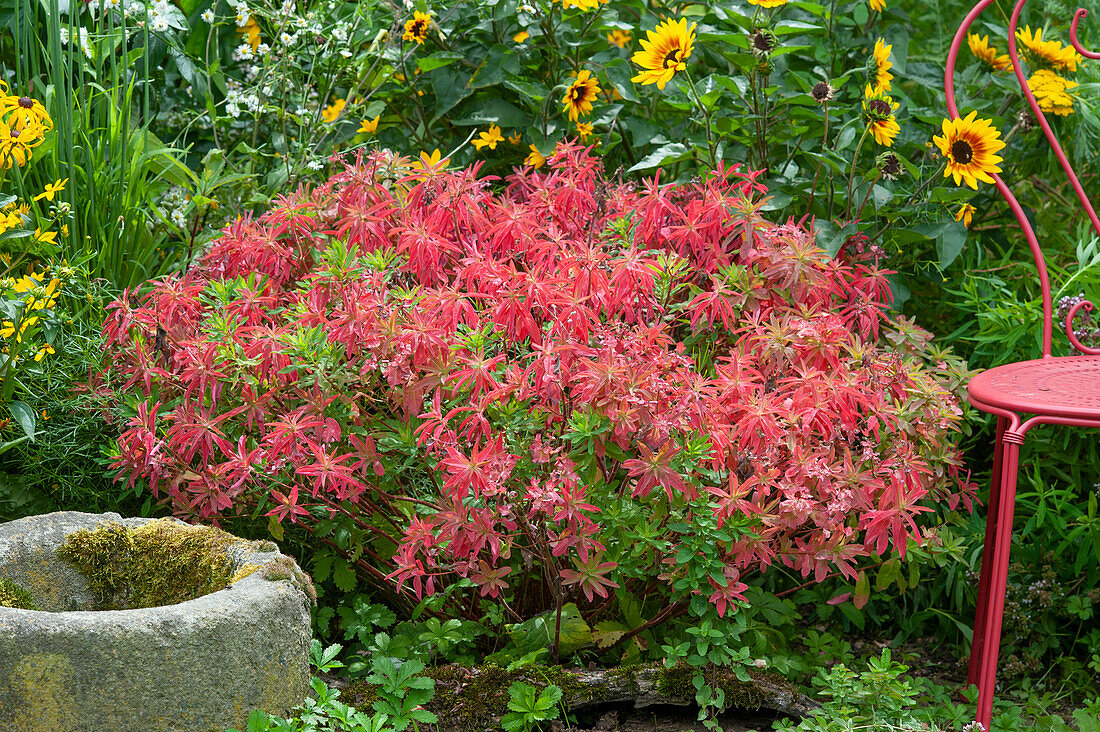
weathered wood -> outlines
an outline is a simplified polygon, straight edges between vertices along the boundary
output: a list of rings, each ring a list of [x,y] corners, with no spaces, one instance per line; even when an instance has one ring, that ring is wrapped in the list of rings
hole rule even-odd
[[[563,690],[562,706],[572,713],[590,713],[604,707],[623,707],[631,704],[636,710],[662,706],[695,709],[693,679],[696,669],[683,665],[668,669],[659,664],[652,664],[604,669],[564,669],[560,667],[535,667],[510,671],[488,663],[478,667],[445,666],[425,670],[436,682],[435,698],[425,706],[438,716],[439,724],[429,727],[434,732],[480,732],[499,729],[500,718],[507,713],[508,689],[514,681],[522,681],[540,689],[552,682]],[[729,710],[767,710],[782,716],[801,718],[817,709],[818,705],[776,674],[749,668],[750,681],[740,681],[730,669],[709,668],[705,671],[709,681],[723,690]],[[374,696],[371,685],[359,682],[347,688],[342,698],[359,708],[370,708]]]

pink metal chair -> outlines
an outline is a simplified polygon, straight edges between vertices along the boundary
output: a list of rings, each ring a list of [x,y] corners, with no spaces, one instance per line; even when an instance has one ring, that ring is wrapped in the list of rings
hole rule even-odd
[[[969,400],[974,407],[998,417],[988,514],[968,679],[979,687],[977,718],[988,730],[991,718],[1007,578],[1020,447],[1029,429],[1042,423],[1100,428],[1100,349],[1084,346],[1073,332],[1073,319],[1081,308],[1092,312],[1094,305],[1086,300],[1077,304],[1068,312],[1064,326],[1069,340],[1084,355],[1057,357],[1051,355],[1053,314],[1051,289],[1043,256],[1034,231],[1016,198],[998,174],[993,176],[997,190],[1005,198],[1024,231],[1039,274],[1043,305],[1042,358],[998,366],[975,376],[968,385]],[[1031,109],[1060,162],[1095,229],[1100,233],[1100,220],[1028,86],[1018,58],[1016,30],[1025,0],[1017,0],[1008,27],[1008,47],[1013,69]],[[959,116],[955,100],[953,78],[957,57],[972,23],[995,0],[981,0],[964,19],[950,47],[946,67],[945,87],[948,110],[952,119]],[[1088,11],[1079,8],[1071,24],[1070,40],[1074,48],[1088,59],[1098,59],[1100,55],[1083,49],[1077,38],[1077,26]]]

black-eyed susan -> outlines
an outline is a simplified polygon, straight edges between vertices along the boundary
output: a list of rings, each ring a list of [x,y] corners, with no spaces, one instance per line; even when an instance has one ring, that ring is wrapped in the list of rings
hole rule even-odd
[[[337,98],[328,106],[322,110],[322,117],[325,122],[332,123],[338,119],[346,104],[346,99],[341,98]]]
[[[1002,172],[997,165],[1003,159],[995,154],[1006,146],[1000,138],[1000,132],[992,126],[992,120],[976,119],[976,111],[972,111],[966,118],[944,119],[942,126],[943,136],[934,136],[933,140],[947,160],[944,176],[953,177],[956,185],[965,184],[976,190],[978,181],[994,183],[991,174]]]
[[[863,112],[869,130],[877,144],[889,147],[900,130],[900,126],[897,122],[894,113],[898,106],[889,96],[867,85],[865,89],[865,97],[863,101]]]
[[[1038,69],[1028,80],[1028,86],[1043,112],[1061,116],[1065,116],[1073,113],[1073,97],[1067,92],[1077,86],[1077,82],[1065,78],[1050,69]]]
[[[42,360],[48,354],[55,354],[56,352],[54,348],[48,343],[46,343],[39,349],[34,358],[35,361],[38,362]],[[43,413],[45,414],[45,409]]]
[[[588,138],[593,134],[594,126],[592,123],[578,122],[576,126],[578,136],[581,142],[587,142]]]
[[[535,145],[531,144],[529,147],[529,153],[524,161],[525,164],[530,166],[536,170],[546,164],[546,158],[541,153]]]
[[[41,143],[42,139],[33,129],[28,127],[10,126],[0,120],[0,168],[6,169],[16,165],[23,167],[32,155],[32,149]]]
[[[593,111],[593,103],[597,98],[600,92],[600,88],[596,79],[588,69],[581,69],[576,77],[568,87],[562,100],[563,108],[571,121],[577,121],[579,117],[586,116]]]
[[[606,34],[607,40],[610,45],[614,45],[620,48],[625,48],[628,43],[632,40],[632,33],[628,30],[613,29]]]
[[[1059,42],[1042,38],[1042,28],[1037,28],[1033,35],[1029,26],[1025,26],[1023,30],[1017,29],[1017,37],[1023,45],[1029,61],[1033,67],[1039,68],[1043,67],[1063,70],[1076,71],[1077,63],[1082,60],[1079,54],[1070,46],[1063,47]]]
[[[976,212],[976,208],[968,203],[964,203],[955,214],[955,221],[961,221],[967,229],[970,227],[974,213]]]
[[[632,78],[633,82],[644,84],[656,84],[661,91],[678,71],[686,70],[686,60],[690,57],[695,37],[695,22],[689,27],[685,18],[676,21],[668,20],[658,25],[654,31],[648,31],[646,39],[641,41],[643,50],[635,53],[631,60],[642,68],[641,72]]]
[[[57,180],[53,183],[47,183],[42,193],[39,194],[32,199],[36,201],[44,198],[48,201],[53,201],[56,194],[63,191],[69,179],[66,178]]]
[[[40,102],[28,96],[10,95],[8,85],[0,79],[0,119],[11,128],[17,128],[25,131],[30,136],[44,138],[46,134],[52,130],[53,122],[48,112]]]
[[[522,44],[530,38],[530,33],[525,30],[517,33],[513,36],[513,41],[516,43]]]
[[[892,67],[892,63],[889,58],[892,50],[892,45],[886,45],[884,39],[880,38],[876,42],[872,57],[874,82],[873,89],[877,92],[887,92],[891,90],[893,76],[889,71]]]
[[[473,145],[479,150],[487,147],[491,150],[495,150],[497,144],[505,140],[498,125],[490,125],[488,131],[482,131],[477,138],[473,140]]]
[[[405,22],[402,39],[406,41],[413,41],[422,45],[425,41],[432,26],[431,14],[415,11],[413,17]]]
[[[988,41],[988,36],[980,37],[976,34],[968,34],[967,39],[968,45],[973,55],[985,64],[994,70],[999,71],[1003,71],[1011,68],[1011,58],[1006,54],[1002,55],[998,55],[996,49],[991,46]]]

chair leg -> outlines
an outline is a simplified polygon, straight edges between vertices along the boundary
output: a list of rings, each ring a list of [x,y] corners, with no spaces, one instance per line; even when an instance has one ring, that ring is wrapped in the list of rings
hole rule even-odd
[[[967,681],[968,686],[978,683],[978,669],[982,654],[983,632],[987,623],[989,587],[995,537],[997,532],[1003,451],[1003,435],[1009,421],[1004,417],[998,417],[990,491],[987,506],[987,520],[983,550],[975,619],[973,629],[971,651]]]
[[[1020,447],[1023,437],[1014,433],[1004,435],[1003,457],[997,526],[987,601],[987,611],[983,631],[983,645],[978,672],[978,682],[979,693],[976,720],[989,729],[991,719],[1007,581]]]

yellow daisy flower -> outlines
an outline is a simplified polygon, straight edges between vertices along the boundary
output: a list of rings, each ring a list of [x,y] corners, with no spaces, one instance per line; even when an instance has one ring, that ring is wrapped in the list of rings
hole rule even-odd
[[[513,36],[513,41],[517,43],[523,43],[530,38],[530,34],[526,31],[521,31]]]
[[[999,71],[1003,71],[1011,68],[1011,58],[1006,54],[1002,55],[998,55],[996,51],[988,42],[988,36],[980,37],[976,34],[967,34],[967,41],[970,49],[974,56],[994,70]]]
[[[542,167],[546,163],[546,159],[540,152],[535,145],[532,144],[528,146],[530,151],[524,162],[525,164],[531,166],[535,169]]]
[[[489,147],[490,150],[495,150],[497,143],[501,142],[505,139],[501,133],[501,128],[496,125],[490,125],[489,130],[481,132],[477,138],[473,140],[474,147],[480,150],[485,147]]]
[[[53,183],[47,183],[43,192],[33,198],[36,201],[44,198],[48,201],[53,201],[56,194],[63,191],[69,179],[67,178],[62,180],[58,180]]]
[[[748,0],[750,4],[766,8],[778,7],[786,4],[789,0]]]
[[[588,69],[582,69],[567,89],[562,101],[563,110],[567,112],[570,120],[576,122],[580,116],[586,116],[592,112],[593,104],[601,90],[596,79]]]
[[[893,101],[891,97],[867,85],[863,102],[864,115],[870,131],[876,143],[887,147],[891,146],[894,139],[900,131],[900,126],[897,122],[894,113],[899,105]]]
[[[380,119],[380,114],[372,120],[363,120],[358,131],[359,133],[374,134],[376,133]]]
[[[1058,41],[1042,39],[1042,28],[1037,28],[1033,35],[1028,25],[1022,30],[1017,29],[1017,37],[1024,47],[1030,62],[1035,66],[1046,66],[1056,69],[1063,70],[1076,71],[1077,63],[1083,60],[1079,54],[1070,46],[1063,47]]]
[[[39,349],[34,358],[35,361],[38,362],[42,360],[47,354],[55,354],[55,351],[52,346],[48,343],[46,343]]]
[[[632,81],[647,85],[655,83],[660,91],[673,77],[677,71],[686,70],[686,60],[690,57],[695,39],[695,22],[688,27],[686,19],[682,18],[678,21],[667,20],[658,25],[654,31],[648,31],[646,39],[641,41],[643,50],[635,53],[631,60],[642,68],[641,72],[632,78]]]
[[[594,126],[590,123],[578,122],[576,127],[579,138],[581,142],[586,142],[587,140],[593,133]]]
[[[506,138],[508,142],[514,145],[518,145],[522,139],[522,135],[518,130],[516,132]]]
[[[437,147],[431,154],[423,151],[419,154],[419,160],[413,163],[412,167],[415,169],[424,169],[431,167],[446,166],[449,162],[449,158],[443,159],[440,151]]]
[[[955,221],[962,221],[965,227],[969,228],[972,222],[973,215],[976,211],[975,207],[968,203],[963,204],[955,215]]]
[[[1000,132],[992,126],[992,120],[977,119],[975,110],[965,118],[952,120],[944,119],[942,126],[943,136],[934,136],[933,141],[947,159],[944,177],[953,177],[956,185],[965,184],[976,190],[978,181],[994,183],[991,174],[1002,172],[996,164],[1002,161],[1001,157],[995,154],[1006,146],[1000,138]]]
[[[336,121],[346,105],[346,99],[338,98],[333,101],[334,102],[322,111],[322,117],[325,122],[332,123]]]
[[[625,48],[628,43],[632,40],[632,36],[631,32],[627,30],[613,29],[612,31],[608,32],[606,36],[609,44],[614,45],[620,48]]]
[[[887,92],[891,90],[891,81],[893,76],[889,71],[892,66],[892,62],[888,59],[892,50],[892,45],[886,45],[883,39],[879,38],[876,42],[873,52],[874,69],[874,85],[873,87],[876,92]]]
[[[404,27],[403,40],[408,41],[413,41],[422,45],[426,40],[432,25],[432,19],[430,14],[425,13],[415,10],[413,18],[405,22]]]
[[[257,49],[261,43],[261,33],[259,25],[254,18],[249,17],[248,21],[245,26],[237,28],[237,33],[241,35],[244,40],[250,45],[253,51]]]

